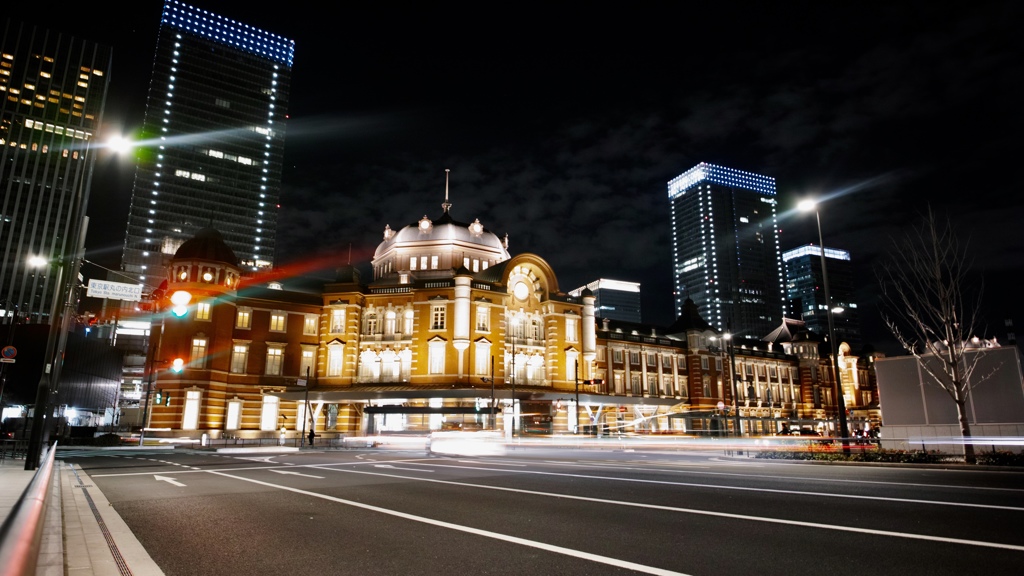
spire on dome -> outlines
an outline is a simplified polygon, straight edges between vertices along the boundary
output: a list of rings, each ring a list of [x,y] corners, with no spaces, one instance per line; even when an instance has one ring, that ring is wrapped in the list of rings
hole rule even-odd
[[[449,177],[450,169],[445,169],[446,174],[445,195],[445,201],[442,205],[444,213],[448,213],[449,210],[452,205],[449,201]]]

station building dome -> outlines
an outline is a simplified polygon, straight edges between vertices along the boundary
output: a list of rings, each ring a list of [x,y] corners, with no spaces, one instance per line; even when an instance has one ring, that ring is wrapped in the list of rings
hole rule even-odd
[[[452,277],[455,270],[463,268],[472,273],[483,271],[510,258],[507,238],[500,238],[477,219],[469,223],[457,221],[450,214],[451,205],[446,199],[441,217],[432,219],[425,215],[420,219],[396,231],[387,225],[384,231],[384,240],[376,249],[372,263],[375,283],[384,282],[409,283],[416,279],[441,278]]]

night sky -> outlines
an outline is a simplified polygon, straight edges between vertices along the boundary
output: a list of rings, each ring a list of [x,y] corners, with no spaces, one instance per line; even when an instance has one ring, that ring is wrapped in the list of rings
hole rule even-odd
[[[276,256],[279,265],[333,255],[335,264],[368,264],[387,224],[396,229],[441,211],[448,168],[453,217],[509,236],[511,253],[537,253],[551,264],[564,292],[600,277],[641,282],[644,322],[667,325],[673,321],[668,181],[701,161],[772,176],[777,183],[783,250],[818,241],[813,215],[794,213],[795,202],[809,194],[829,199],[821,208],[825,245],[850,250],[858,271],[865,338],[883,351],[896,352],[877,311],[875,263],[930,207],[953,224],[969,247],[978,279],[984,280],[985,336],[1003,335],[1003,318],[1021,319],[1019,299],[1010,289],[1024,267],[1024,200],[1016,174],[1024,97],[1024,52],[1018,29],[1024,9],[1020,2],[751,2],[673,3],[669,6],[483,4],[468,8],[375,3],[373,8],[344,4],[326,11],[323,3],[191,2],[296,41]],[[73,3],[48,3],[44,14],[22,6],[16,17],[114,46],[115,61],[106,117],[111,133],[140,128],[162,2],[133,2],[131,12],[100,10],[76,17],[47,20],[48,14],[74,14]],[[133,175],[132,164],[107,160],[96,168],[87,259],[118,269]]]

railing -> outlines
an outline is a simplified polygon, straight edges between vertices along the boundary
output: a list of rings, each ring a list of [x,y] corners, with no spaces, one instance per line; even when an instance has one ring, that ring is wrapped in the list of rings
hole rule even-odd
[[[20,457],[24,457],[27,451],[28,445],[28,440],[20,439],[5,439],[0,442],[0,462],[4,461],[9,456],[13,459]]]
[[[29,485],[15,504],[6,520],[0,528],[0,566],[4,576],[27,576],[35,574],[43,532],[47,500],[49,496],[57,443],[53,443]]]

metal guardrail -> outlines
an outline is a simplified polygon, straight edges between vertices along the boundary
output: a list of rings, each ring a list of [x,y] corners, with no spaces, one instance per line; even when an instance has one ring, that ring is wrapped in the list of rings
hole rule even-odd
[[[27,576],[35,574],[43,532],[56,451],[56,442],[50,448],[30,483],[21,496],[0,528],[0,576]]]

